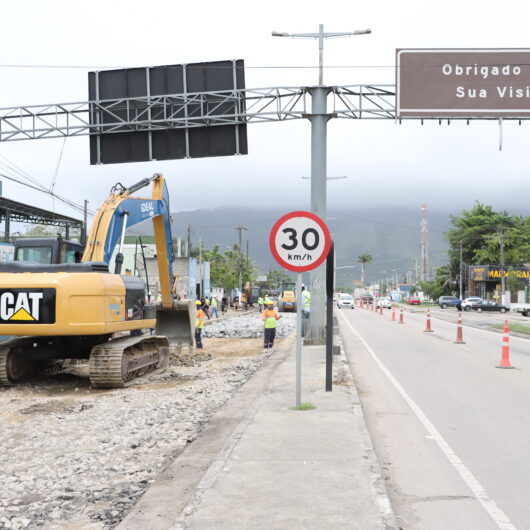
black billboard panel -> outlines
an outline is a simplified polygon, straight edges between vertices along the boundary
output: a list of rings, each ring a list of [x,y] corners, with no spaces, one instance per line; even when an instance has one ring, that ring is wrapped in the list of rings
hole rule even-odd
[[[210,93],[245,88],[244,61],[238,60],[102,71],[89,73],[89,99],[91,103],[91,123],[102,127],[93,127],[90,138],[90,164],[101,164],[233,155],[248,153],[246,124],[233,124],[213,125],[199,119],[206,114],[215,117],[238,114],[244,111],[244,97],[228,100],[226,97]],[[199,118],[191,121],[192,127],[184,128],[173,121],[186,118]],[[189,95],[201,93],[200,101]],[[148,97],[159,98],[154,102],[148,103]],[[177,96],[164,98],[158,96]]]

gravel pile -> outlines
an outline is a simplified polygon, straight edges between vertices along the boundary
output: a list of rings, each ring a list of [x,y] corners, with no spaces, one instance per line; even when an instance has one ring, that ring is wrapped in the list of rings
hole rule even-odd
[[[116,525],[166,466],[195,438],[213,413],[245,382],[266,359],[268,355],[262,353],[260,340],[233,340],[209,339],[205,344],[205,350],[190,359],[174,358],[170,367],[164,372],[154,373],[137,380],[126,389],[106,390],[91,389],[85,364],[78,366],[76,375],[66,374],[26,382],[11,388],[0,388],[0,449],[2,456],[2,470],[0,484],[0,529],[45,528],[50,530],[72,528],[109,529]],[[245,318],[236,318],[226,324],[230,329],[241,326],[246,331]]]
[[[218,321],[217,323],[214,319],[210,324],[205,326],[203,333],[204,337],[230,338],[234,337],[247,338],[257,338],[263,336],[263,332],[264,324],[259,313],[241,316],[236,318]],[[277,323],[277,328],[276,337],[283,338],[296,328],[296,314],[292,313],[281,313],[281,318]]]

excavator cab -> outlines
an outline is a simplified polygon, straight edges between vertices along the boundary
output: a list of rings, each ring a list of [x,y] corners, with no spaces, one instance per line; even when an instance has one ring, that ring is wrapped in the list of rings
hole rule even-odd
[[[44,264],[42,265],[67,263],[79,263],[81,259],[83,248],[79,243],[62,239],[63,237],[59,236],[55,238],[25,238],[17,239],[15,243],[14,260]]]

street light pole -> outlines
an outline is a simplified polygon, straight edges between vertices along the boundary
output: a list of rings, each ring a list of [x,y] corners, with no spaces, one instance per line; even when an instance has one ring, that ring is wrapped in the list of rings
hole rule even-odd
[[[327,121],[336,115],[327,113],[327,96],[332,89],[323,85],[323,51],[324,39],[345,37],[372,33],[369,29],[350,32],[333,32],[325,33],[323,24],[319,24],[319,33],[291,33],[272,32],[272,36],[308,39],[318,39],[319,45],[319,84],[315,87],[310,87],[306,89],[312,98],[311,113],[304,116],[310,120],[311,124],[311,211],[315,214],[324,219],[326,215],[327,145]],[[310,287],[312,299],[309,328],[306,338],[315,343],[323,344],[325,333],[325,321],[326,285],[325,264],[310,272]]]

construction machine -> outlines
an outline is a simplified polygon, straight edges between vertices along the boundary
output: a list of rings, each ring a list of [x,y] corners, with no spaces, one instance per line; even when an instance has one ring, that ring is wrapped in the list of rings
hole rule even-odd
[[[296,312],[296,307],[295,282],[288,282],[286,281],[281,283],[280,288],[280,294],[278,298],[278,310],[281,312],[291,311],[292,312]]]
[[[82,245],[74,241],[65,240],[60,235],[56,237],[20,238],[15,241],[14,256],[14,261],[26,261],[44,264],[75,263],[80,262],[83,251]]]
[[[16,336],[0,345],[0,386],[10,386],[33,369],[68,359],[88,359],[89,373],[92,386],[105,388],[122,387],[137,376],[168,365],[170,346],[192,346],[195,309],[191,300],[176,302],[172,298],[173,274],[172,270],[173,254],[170,223],[169,195],[162,175],[156,174],[128,188],[117,184],[96,214],[81,261],[77,263],[46,264],[17,261],[0,263],[0,334]],[[158,304],[146,301],[145,284],[138,276],[121,275],[122,253],[126,229],[148,219],[153,222],[162,300]],[[149,185],[153,188],[150,198],[131,196],[135,192]],[[114,271],[108,271],[111,257],[118,242]],[[142,333],[150,329],[156,329],[153,335]]]

